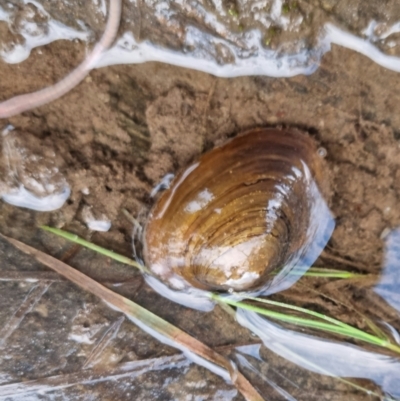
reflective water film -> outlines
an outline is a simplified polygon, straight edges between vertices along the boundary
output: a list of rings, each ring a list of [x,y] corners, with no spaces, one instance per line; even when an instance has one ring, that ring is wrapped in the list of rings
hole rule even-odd
[[[385,252],[385,258],[381,277],[378,284],[374,287],[374,291],[377,293],[387,302],[400,313],[400,269],[400,228],[397,228],[388,234],[384,239],[386,251]]]
[[[290,330],[286,330],[262,318],[256,314],[238,309],[237,316],[239,323],[249,328],[261,338],[264,345],[284,358],[304,368],[320,374],[344,378],[352,377],[369,379],[378,384],[387,395],[396,398],[400,397],[400,389],[398,385],[400,378],[400,360],[376,353],[368,352],[350,345],[329,341],[306,335]]]

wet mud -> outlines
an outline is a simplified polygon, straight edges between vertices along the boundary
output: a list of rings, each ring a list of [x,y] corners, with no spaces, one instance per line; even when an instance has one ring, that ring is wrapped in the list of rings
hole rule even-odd
[[[52,254],[160,315],[213,347],[226,347],[226,354],[236,346],[259,341],[218,308],[209,314],[186,309],[163,299],[146,287],[139,273],[69,244],[40,231],[37,226],[45,224],[65,229],[128,256],[132,255],[132,228],[121,209],[126,209],[143,224],[152,205],[151,190],[167,173],[175,173],[206,151],[243,131],[256,127],[295,127],[310,133],[326,151],[327,175],[332,194],[329,205],[336,219],[335,231],[317,265],[368,274],[367,278],[343,280],[303,278],[295,287],[274,297],[317,310],[363,328],[368,328],[360,313],[376,322],[383,321],[400,330],[400,314],[373,291],[385,261],[385,237],[400,224],[400,83],[397,73],[386,70],[361,55],[334,45],[331,52],[325,55],[318,70],[313,75],[279,79],[260,76],[223,79],[192,70],[156,63],[108,67],[92,71],[82,84],[58,101],[1,122],[15,127],[12,134],[26,154],[36,154],[46,160],[51,157],[70,188],[71,195],[62,208],[53,212],[40,212],[18,208],[0,201],[0,231]],[[173,349],[161,345],[100,302],[27,258],[0,240],[0,334],[1,357],[0,399],[18,400],[29,399],[38,389],[75,400],[107,394],[124,399],[144,399],[186,400],[189,393],[206,400],[242,399],[235,389],[213,374],[179,357]],[[66,74],[84,57],[85,50],[82,44],[61,41],[33,51],[29,59],[15,66],[0,61],[0,100],[49,85]],[[309,374],[265,349],[270,365],[261,368],[285,389],[285,380],[296,383],[289,390],[297,400],[363,400],[365,395],[337,380]],[[89,232],[84,217],[88,209],[96,219],[109,219],[112,228],[107,232]],[[113,331],[102,352],[92,355],[108,329]],[[27,176],[38,170],[38,164],[26,165]],[[358,380],[364,387],[376,390],[371,382]],[[278,393],[271,393],[271,400],[285,399]],[[14,383],[30,380],[23,389]]]

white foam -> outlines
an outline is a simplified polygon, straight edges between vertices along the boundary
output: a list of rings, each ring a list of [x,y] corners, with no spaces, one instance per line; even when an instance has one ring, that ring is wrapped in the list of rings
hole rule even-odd
[[[66,185],[61,192],[51,194],[46,196],[40,197],[35,195],[29,191],[22,185],[21,184],[18,188],[11,189],[9,193],[2,194],[2,198],[5,202],[18,207],[22,207],[38,211],[45,212],[53,211],[58,209],[62,207],[70,195],[70,188]]]
[[[118,64],[137,64],[152,61],[156,61],[206,72],[219,77],[233,77],[247,75],[265,75],[275,77],[288,77],[300,74],[310,74],[318,68],[320,56],[328,50],[324,42],[311,58],[309,49],[304,49],[295,54],[289,55],[281,55],[275,51],[264,48],[261,44],[261,33],[257,30],[246,32],[248,47],[257,47],[257,56],[242,58],[235,57],[235,62],[227,64],[219,64],[213,59],[205,57],[201,58],[189,53],[183,53],[156,46],[147,40],[137,44],[131,32],[125,32],[115,45],[104,53],[95,68]],[[198,30],[193,26],[185,33],[190,36],[186,39],[191,45],[196,46],[201,38],[209,35]],[[210,37],[204,41],[208,42],[216,42],[215,38]],[[228,49],[233,45],[223,42]],[[235,54],[233,47],[230,53]]]
[[[365,55],[378,64],[388,69],[398,72],[400,71],[400,58],[387,55],[379,50],[372,42],[345,31],[330,23],[325,23],[319,41],[313,50],[302,49],[296,53],[283,55],[278,52],[267,49],[262,46],[261,32],[254,30],[246,33],[246,44],[251,48],[257,48],[257,55],[242,58],[238,57],[236,49],[226,42],[222,43],[236,56],[233,63],[219,64],[209,57],[200,58],[194,53],[181,53],[168,49],[159,47],[147,41],[137,43],[131,32],[125,32],[115,45],[103,54],[96,67],[102,67],[117,64],[136,64],[151,61],[157,61],[202,71],[221,77],[233,77],[245,75],[265,75],[275,77],[288,77],[303,74],[310,74],[318,68],[321,57],[331,49],[331,44],[339,45]],[[186,41],[192,45],[200,47],[200,41],[213,42],[205,33],[198,31],[193,26],[186,31]],[[380,40],[400,31],[400,21],[378,37],[372,36],[375,25],[371,23],[364,31],[369,39]]]
[[[100,219],[95,218],[92,211],[92,208],[88,206],[85,206],[82,212],[82,216],[85,223],[90,230],[102,232],[108,232],[111,227],[111,223],[107,218],[106,216],[102,215]]]
[[[391,26],[387,27],[385,24],[381,24],[372,19],[368,25],[362,32],[366,37],[369,41],[375,42],[386,39],[393,34],[400,32],[400,22],[395,23]],[[379,30],[383,30],[383,32],[379,34],[376,32]]]
[[[42,17],[47,18],[47,25],[45,29],[32,22],[25,21],[21,23],[22,25],[18,32],[24,39],[24,43],[15,45],[9,49],[4,49],[0,50],[0,55],[5,62],[12,64],[22,62],[28,58],[32,49],[49,44],[57,40],[73,40],[77,39],[85,41],[89,41],[91,34],[86,30],[78,30],[63,24],[50,16],[40,3],[32,0],[24,0],[24,4],[32,3],[37,8]],[[7,13],[4,9],[0,8],[0,20],[4,21],[10,24],[12,21],[11,13]]]
[[[317,44],[313,50],[302,49],[296,53],[283,55],[278,52],[267,49],[262,46],[261,32],[255,30],[247,32],[245,40],[249,48],[257,48],[257,55],[241,58],[236,55],[237,51],[233,46],[224,41],[223,45],[230,49],[235,58],[233,63],[219,64],[209,57],[200,58],[194,53],[180,53],[164,48],[158,47],[147,41],[137,43],[131,32],[126,32],[113,47],[103,54],[96,67],[102,67],[115,64],[135,64],[150,61],[157,61],[202,71],[221,77],[233,77],[245,75],[265,75],[275,77],[288,77],[300,74],[310,74],[318,68],[321,57],[331,49],[331,43],[353,50],[366,56],[378,64],[388,69],[398,72],[400,71],[400,57],[390,56],[379,50],[371,41],[383,40],[394,33],[400,32],[400,22],[392,26],[379,36],[374,36],[374,30],[376,25],[373,20],[363,32],[368,36],[367,40],[345,31],[330,23],[325,24]],[[193,27],[188,27],[186,41],[193,46],[205,45],[199,41],[215,43],[215,39],[207,38],[207,34],[198,31]]]
[[[318,68],[322,56],[335,44],[354,50],[368,57],[380,65],[394,71],[400,71],[400,57],[390,56],[379,50],[373,43],[387,39],[392,34],[400,32],[400,21],[388,27],[384,24],[372,20],[365,29],[360,32],[366,39],[345,31],[331,23],[321,26],[321,34],[315,46],[311,49],[307,46],[305,38],[301,37],[291,42],[284,43],[277,49],[271,49],[264,46],[264,40],[262,31],[255,29],[240,33],[233,32],[214,15],[195,2],[184,12],[189,12],[192,8],[210,29],[202,30],[195,25],[186,24],[182,38],[183,48],[179,52],[153,43],[145,39],[137,43],[131,31],[126,31],[119,39],[113,47],[106,51],[96,65],[96,68],[118,64],[136,64],[151,61],[156,61],[202,71],[221,77],[233,77],[247,75],[265,75],[275,77],[288,77],[300,74],[310,74]],[[17,63],[26,59],[33,48],[44,45],[60,39],[90,41],[91,34],[82,23],[80,29],[72,28],[52,18],[39,2],[32,0],[23,0],[24,4],[32,3],[46,20],[45,29],[30,20],[21,23],[18,32],[24,39],[24,43],[15,45],[12,49],[2,49],[0,55],[7,63]],[[271,26],[271,22],[287,31],[297,31],[302,17],[296,19],[290,18],[282,13],[283,0],[273,0],[270,13],[261,12],[263,2],[253,4],[252,9],[255,19],[259,21],[267,28]],[[154,15],[170,27],[176,26],[176,13],[167,2],[159,2],[154,5]],[[16,16],[12,6],[9,11],[0,6],[0,19],[11,25]],[[102,0],[92,0],[101,14],[106,15],[106,3]],[[214,2],[218,15],[226,14],[219,0]],[[223,60],[218,60],[218,55],[224,54]],[[261,18],[260,13],[266,16]]]
[[[109,231],[109,230],[111,227],[111,222],[107,220],[93,220],[86,222],[89,229],[94,231],[105,232]]]
[[[46,157],[40,156],[33,150],[23,147],[23,142],[22,135],[9,124],[1,133],[2,156],[2,162],[5,168],[4,173],[0,181],[0,197],[6,202],[15,206],[21,207],[44,212],[53,211],[61,208],[69,197],[71,192],[68,183],[57,167],[55,153],[53,149],[47,149]],[[43,146],[39,140],[36,144],[38,148]]]
[[[400,22],[397,22],[390,27],[383,33],[380,36],[379,34],[379,39],[385,39],[392,35],[392,34],[399,33],[400,31]]]
[[[400,57],[386,55],[370,42],[355,35],[344,31],[330,23],[325,24],[326,35],[324,39],[327,43],[339,45],[357,52],[364,55],[372,60],[376,63],[388,69],[396,72],[400,72]]]

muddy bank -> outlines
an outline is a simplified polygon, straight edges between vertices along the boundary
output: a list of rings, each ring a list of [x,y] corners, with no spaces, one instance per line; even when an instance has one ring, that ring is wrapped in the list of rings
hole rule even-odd
[[[258,77],[222,79],[198,72],[157,63],[110,67],[93,71],[81,85],[60,100],[3,122],[16,127],[12,134],[18,141],[17,150],[29,154],[37,154],[43,163],[50,158],[71,189],[71,195],[63,207],[55,212],[41,213],[0,203],[0,231],[34,245],[63,259],[102,282],[124,284],[114,288],[213,346],[232,345],[255,341],[248,332],[231,321],[219,309],[208,316],[168,303],[147,289],[138,274],[39,232],[37,226],[45,224],[64,228],[124,254],[131,255],[131,226],[122,213],[123,207],[144,223],[152,202],[149,193],[166,173],[174,173],[205,151],[244,130],[259,126],[294,126],[310,132],[327,151],[328,177],[332,187],[331,209],[336,218],[336,228],[325,255],[319,262],[325,266],[346,268],[356,272],[377,274],[381,271],[384,255],[383,236],[400,225],[400,118],[396,110],[400,100],[400,85],[397,74],[383,69],[364,57],[339,47],[335,47],[323,57],[321,67],[312,75],[281,79]],[[11,383],[23,378],[35,379],[45,377],[47,372],[66,375],[80,370],[103,332],[119,318],[93,297],[58,279],[47,289],[35,288],[37,300],[8,340],[10,350],[3,383]],[[312,290],[297,286],[287,294],[285,299],[316,308],[336,317],[365,326],[357,314],[349,312],[348,305],[375,320],[383,320],[400,329],[399,314],[369,289],[378,279],[373,277],[367,281],[312,280]],[[29,59],[18,65],[0,64],[1,100],[45,86],[66,74],[84,55],[84,47],[68,42],[57,42],[33,52]],[[101,358],[98,367],[107,369],[120,363],[171,355],[171,350],[159,345],[125,321],[119,335]],[[309,400],[310,389],[314,389],[315,399],[348,399],[350,390],[333,380],[319,381],[302,373],[296,378],[297,369],[276,357],[277,366],[300,385],[296,398]],[[35,285],[18,280],[2,282],[1,304],[5,306],[1,321],[6,325]],[[40,274],[47,270],[23,258],[2,242],[1,274]],[[212,391],[232,391],[223,381],[194,365],[168,387],[166,399],[179,399],[179,382],[189,376],[195,382],[215,383]],[[107,218],[112,224],[109,233],[91,233],[84,222],[87,209],[98,219]],[[55,368],[48,370],[48,359],[33,358],[27,363],[23,357],[28,351],[37,357],[47,346]],[[78,341],[70,332],[87,333],[90,342]],[[44,334],[44,342],[37,336],[31,345],[25,338],[38,332]],[[28,177],[43,164],[39,163],[26,167]],[[219,399],[214,395],[204,390],[203,399]],[[55,337],[63,339],[67,345],[60,347]],[[154,377],[142,381],[149,386]],[[126,394],[118,387],[115,394]]]
[[[309,77],[301,76],[288,79],[276,79],[264,77],[221,79],[189,70],[153,63],[135,66],[121,66],[93,71],[84,83],[63,98],[51,104],[8,120],[15,128],[13,134],[27,153],[38,153],[38,145],[54,150],[57,165],[71,187],[72,193],[66,205],[51,216],[31,212],[33,220],[47,221],[50,217],[54,224],[66,227],[73,222],[82,222],[82,208],[91,206],[95,215],[105,214],[112,223],[111,233],[103,234],[110,241],[130,240],[120,211],[123,206],[136,216],[145,216],[152,202],[148,194],[166,173],[174,173],[205,151],[244,130],[258,126],[294,126],[310,132],[327,151],[327,160],[334,194],[330,204],[337,220],[337,227],[331,243],[340,254],[371,266],[380,264],[381,233],[400,224],[398,205],[400,164],[399,153],[399,117],[395,112],[398,99],[396,74],[382,69],[363,57],[337,47],[325,59],[319,70]],[[67,55],[69,43],[58,43],[45,48],[50,57],[45,61],[45,55],[34,56],[16,68],[3,63],[0,73],[7,86],[1,94],[4,99],[16,92],[44,86],[51,80],[41,79],[60,67],[50,54]],[[3,218],[14,211],[12,207],[2,204]],[[71,52],[71,65],[81,54],[80,49]],[[68,64],[63,61],[66,66],[58,71],[60,76]],[[38,76],[33,83],[31,76]]]

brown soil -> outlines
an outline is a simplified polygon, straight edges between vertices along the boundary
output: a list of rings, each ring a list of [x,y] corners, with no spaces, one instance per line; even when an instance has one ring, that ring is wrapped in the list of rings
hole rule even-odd
[[[129,281],[130,270],[95,269],[104,259],[86,256],[76,249],[65,257],[66,243],[38,233],[37,227],[44,223],[72,231],[97,243],[127,255],[131,254],[131,225],[122,212],[123,207],[144,223],[152,201],[148,194],[166,173],[174,173],[205,151],[244,130],[258,126],[279,126],[298,127],[312,134],[326,150],[333,195],[329,203],[336,218],[336,228],[321,263],[325,266],[345,268],[362,273],[380,274],[384,254],[382,235],[400,225],[400,115],[397,111],[400,103],[400,82],[396,73],[385,70],[362,56],[337,46],[325,56],[320,67],[313,75],[282,79],[263,77],[247,77],[232,79],[219,79],[203,73],[156,63],[111,67],[94,71],[81,85],[58,101],[6,121],[15,127],[15,134],[28,152],[39,152],[38,145],[55,152],[58,166],[72,189],[71,197],[62,209],[50,214],[19,209],[0,202],[0,231],[59,256],[63,255],[68,262],[100,280]],[[362,321],[343,305],[348,305],[375,320],[383,319],[400,329],[400,316],[369,289],[377,279],[348,281],[314,280],[313,288],[336,299],[334,303],[319,294],[296,287],[287,297],[293,301],[321,308],[326,312],[353,323]],[[34,52],[27,61],[18,65],[0,64],[1,100],[48,85],[67,73],[83,56],[83,47],[65,42],[58,42]],[[236,326],[218,310],[203,324],[194,324],[202,319],[197,312],[179,309],[180,317],[172,316],[173,307],[166,311],[163,300],[151,301],[155,294],[144,288],[136,274],[125,291],[138,301],[214,346],[249,341],[249,334]],[[88,205],[96,216],[104,214],[113,222],[110,232],[90,234],[83,221],[82,212]],[[314,381],[315,399],[348,400],[350,390],[339,383],[325,387]],[[150,357],[151,351],[140,351],[136,338],[131,340],[137,345],[124,344],[115,360],[124,361]],[[70,373],[80,364],[65,358],[63,367],[54,367],[54,373]],[[8,258],[4,247],[0,275],[11,269],[13,254]],[[25,294],[7,287],[3,292],[17,304]],[[66,300],[47,292],[61,311]],[[32,360],[32,374],[23,378],[43,377]],[[216,389],[227,385],[205,376],[203,380],[211,380]],[[176,381],[170,392],[178,399],[179,386]],[[12,262],[24,270],[39,269]],[[206,371],[192,373],[195,381]],[[101,313],[107,321],[107,308],[101,307]],[[299,400],[314,399],[298,393]],[[10,367],[11,382],[17,380]],[[156,355],[169,354],[161,348]],[[96,300],[83,301],[96,306]],[[89,353],[84,345],[80,352]],[[36,311],[39,320],[45,316]]]

